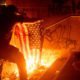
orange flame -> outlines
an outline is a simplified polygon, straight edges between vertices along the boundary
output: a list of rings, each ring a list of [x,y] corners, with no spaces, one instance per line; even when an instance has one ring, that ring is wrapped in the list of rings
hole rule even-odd
[[[48,49],[46,50],[46,49],[43,49],[43,51],[42,52],[40,64],[39,62],[40,53],[35,54],[35,51],[36,49],[33,49],[33,55],[29,55],[29,57],[28,60],[26,61],[26,64],[27,64],[27,71],[28,71],[28,74],[34,73],[35,70],[37,70],[37,69],[39,66],[44,66],[45,68],[49,68],[53,62],[55,62],[56,59],[58,58],[58,54],[60,54],[60,51],[56,50],[56,51],[53,51]],[[38,52],[39,52],[39,51]],[[38,65],[39,64],[39,65]]]

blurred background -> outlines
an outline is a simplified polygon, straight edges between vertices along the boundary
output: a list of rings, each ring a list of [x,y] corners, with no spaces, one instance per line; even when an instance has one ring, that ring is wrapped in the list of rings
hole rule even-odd
[[[22,12],[26,13],[28,17],[39,17],[40,18],[53,15],[58,15],[56,14],[61,15],[71,14],[75,14],[79,15],[80,11],[80,0],[33,0],[35,1],[31,0],[0,0],[0,4],[7,4],[5,5],[13,4],[17,6],[21,12]]]

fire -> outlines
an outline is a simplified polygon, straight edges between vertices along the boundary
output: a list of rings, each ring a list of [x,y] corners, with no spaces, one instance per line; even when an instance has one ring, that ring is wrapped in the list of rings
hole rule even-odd
[[[39,66],[40,56],[40,50],[38,49],[33,49],[32,48],[31,53],[28,54],[28,57],[26,62],[27,66],[27,73],[31,73],[32,72],[36,69],[37,69],[38,64]]]
[[[43,49],[43,52],[41,61],[41,65],[48,67],[50,67],[53,62],[57,59],[57,54],[56,56],[57,52],[55,51],[53,51],[49,49]]]
[[[8,79],[13,80],[19,80],[19,75],[18,66],[14,63],[8,61],[4,61],[3,63],[1,75],[1,80],[10,80]]]
[[[27,61],[26,62],[27,66],[27,70],[28,74],[30,74],[35,73],[33,72],[39,68],[37,67],[44,66],[45,68],[49,68],[54,61],[55,63],[55,61],[58,57],[58,56],[60,53],[61,52],[57,50],[53,51],[49,49],[43,49],[42,52],[41,58],[39,62],[40,53],[35,54],[35,50],[37,49],[33,49],[33,55],[30,55]]]

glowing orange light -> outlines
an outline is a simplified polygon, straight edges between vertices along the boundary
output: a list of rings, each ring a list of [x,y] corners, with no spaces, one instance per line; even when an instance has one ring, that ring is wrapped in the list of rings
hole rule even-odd
[[[27,66],[27,70],[29,74],[30,73],[34,71],[36,68],[37,70],[37,67],[39,63],[40,52],[39,49],[32,49],[32,53],[28,56],[28,58],[26,62]],[[36,52],[36,53],[35,54],[35,52]]]
[[[41,61],[38,66],[37,64],[39,60],[39,56],[40,57],[39,53],[35,54],[35,50],[37,49],[33,49],[33,51],[34,55],[30,55],[28,60],[26,61],[28,74],[30,74],[34,72],[34,71],[38,69],[39,66],[44,66],[45,68],[49,68],[53,62],[56,62],[54,61],[58,58],[58,54],[60,54],[60,50],[59,52],[58,50],[52,51],[48,49],[46,50],[47,49],[43,49],[41,59]],[[37,54],[38,54],[38,55],[37,56]]]

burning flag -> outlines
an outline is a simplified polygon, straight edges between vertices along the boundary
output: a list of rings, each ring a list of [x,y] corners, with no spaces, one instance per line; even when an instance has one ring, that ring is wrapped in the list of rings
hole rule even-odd
[[[37,68],[39,66],[41,55],[42,42],[41,38],[42,40],[40,29],[40,23],[41,21],[40,20],[32,23],[31,22],[27,23],[24,23],[25,26],[27,26],[28,32],[29,46],[30,52],[28,56],[28,60],[27,61],[29,62],[26,62],[30,65],[26,67],[30,68],[31,65],[32,67],[30,70],[32,69],[33,70]]]
[[[41,20],[37,20],[39,21],[32,22],[18,23],[16,24],[13,30],[13,31],[12,39],[14,39],[10,41],[12,41],[11,44],[19,48],[19,49],[23,54],[26,61],[27,67],[27,71],[30,72],[36,68],[39,64],[41,55],[41,50],[42,44],[41,37],[40,26]]]

